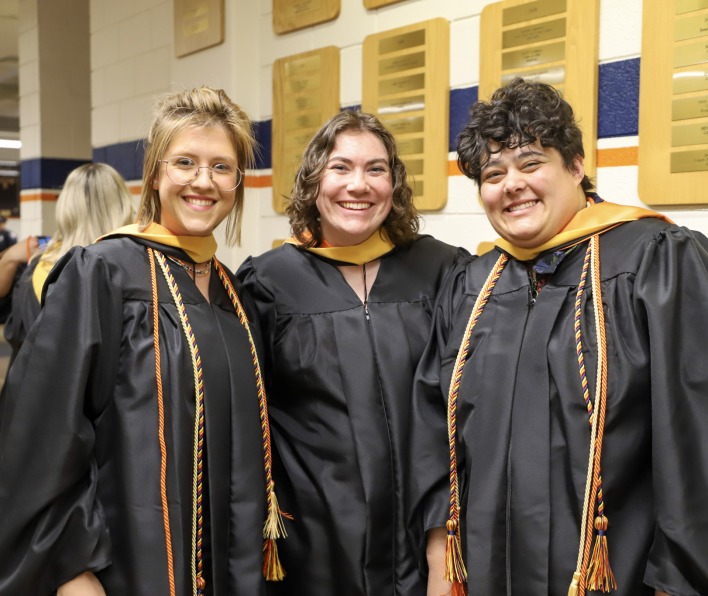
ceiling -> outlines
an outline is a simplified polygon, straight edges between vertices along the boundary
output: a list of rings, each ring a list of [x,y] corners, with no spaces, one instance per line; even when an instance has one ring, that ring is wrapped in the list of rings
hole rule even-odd
[[[19,97],[18,74],[18,10],[19,0],[0,0],[0,131],[13,132],[19,132]]]

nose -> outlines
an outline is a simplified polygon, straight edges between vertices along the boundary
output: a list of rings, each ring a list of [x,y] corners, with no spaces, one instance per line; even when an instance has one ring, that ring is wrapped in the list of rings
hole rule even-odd
[[[211,174],[211,170],[209,166],[199,166],[191,185],[195,187],[203,187],[207,186],[209,187],[213,186],[213,182]]]
[[[368,185],[364,171],[357,168],[353,170],[346,188],[351,192],[363,192],[368,189]]]
[[[507,172],[506,178],[504,182],[504,192],[508,194],[512,194],[520,191],[524,189],[526,185],[523,175],[519,172],[511,170]]]

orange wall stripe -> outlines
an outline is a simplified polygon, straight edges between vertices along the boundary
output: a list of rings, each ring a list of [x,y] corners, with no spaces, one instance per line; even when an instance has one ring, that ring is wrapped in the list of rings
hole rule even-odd
[[[272,175],[270,174],[258,175],[260,176],[248,175],[245,178],[245,186],[248,188],[265,188],[272,187]]]
[[[597,151],[597,167],[638,166],[638,146],[633,147],[610,148]]]
[[[59,191],[55,192],[57,193],[45,192],[29,193],[25,194],[21,194],[20,199],[21,202],[38,201],[49,201],[54,202],[58,199]]]

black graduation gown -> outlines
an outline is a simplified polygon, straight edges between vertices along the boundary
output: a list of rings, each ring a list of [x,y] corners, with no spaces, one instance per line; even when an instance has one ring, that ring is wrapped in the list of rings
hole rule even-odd
[[[601,278],[606,325],[608,361],[608,399],[602,458],[602,472],[610,561],[618,586],[615,596],[653,595],[656,589],[683,596],[708,594],[708,441],[704,430],[708,424],[708,319],[704,302],[708,292],[708,240],[702,235],[653,218],[626,223],[600,236]],[[470,594],[566,596],[576,564],[590,441],[590,427],[581,387],[573,324],[573,307],[586,247],[586,241],[565,256],[532,305],[526,264],[510,259],[473,331],[469,356],[461,381],[457,413],[458,455],[463,491],[463,538]],[[424,528],[445,525],[448,505],[448,452],[444,410],[454,361],[474,301],[500,253],[493,251],[452,274],[436,305],[435,331],[417,372],[414,396],[416,440],[412,444],[416,498],[431,489],[431,469],[438,468],[438,498],[431,492],[424,509]],[[582,299],[583,350],[590,392],[594,399],[597,347],[589,279]]]
[[[425,595],[425,588],[417,569],[416,554],[406,537],[404,480],[409,421],[411,388],[414,371],[429,334],[433,299],[446,273],[463,251],[423,236],[406,249],[396,249],[381,259],[380,269],[368,297],[368,320],[363,304],[333,263],[288,244],[246,261],[237,274],[257,304],[266,344],[270,412],[276,458],[274,473],[281,508],[296,518],[287,524],[289,536],[279,547],[287,576],[281,585],[268,584],[272,594],[323,596]]]
[[[25,339],[29,330],[40,313],[40,304],[33,287],[32,277],[39,262],[38,257],[24,268],[13,288],[12,295],[11,311],[3,329],[4,337],[12,348],[11,364]]]
[[[160,456],[149,262],[143,242],[123,236],[71,251],[55,266],[45,285],[45,305],[11,368],[0,412],[0,594],[44,595],[84,571],[95,571],[109,595],[168,595],[166,551],[160,495]],[[255,595],[262,594],[262,526],[265,514],[263,452],[254,372],[248,339],[216,274],[212,271],[209,304],[184,269],[172,263],[171,270],[179,286],[201,356],[205,392],[207,495],[205,499],[207,594],[214,596]],[[190,354],[170,292],[158,266],[159,321],[167,451],[167,484],[177,595],[191,594],[192,486],[195,389]],[[181,251],[153,244],[167,253],[186,258]]]

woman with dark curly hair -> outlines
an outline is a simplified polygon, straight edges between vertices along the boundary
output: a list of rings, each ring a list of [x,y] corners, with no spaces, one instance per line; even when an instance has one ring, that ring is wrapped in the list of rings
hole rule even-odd
[[[581,133],[570,106],[556,89],[542,83],[516,79],[472,107],[470,119],[458,138],[459,165],[476,182],[487,217],[499,236],[494,250],[457,268],[439,295],[431,339],[419,366],[414,389],[411,457],[419,478],[430,480],[436,467],[440,483],[420,487],[410,497],[420,503],[418,535],[427,530],[429,560],[447,573],[431,574],[430,594],[462,593],[468,581],[470,593],[558,596],[609,593],[620,596],[708,595],[708,518],[703,505],[708,495],[708,398],[706,295],[708,291],[708,240],[703,234],[678,226],[651,210],[602,201],[585,174]]]
[[[418,234],[418,219],[404,165],[398,156],[394,138],[373,115],[345,110],[331,118],[310,141],[295,181],[288,212],[294,238],[285,245],[246,261],[238,274],[257,305],[266,345],[266,375],[276,457],[274,472],[282,508],[294,517],[280,552],[287,575],[281,586],[271,586],[273,594],[372,596],[425,594],[425,584],[417,570],[417,554],[406,537],[405,453],[407,449],[411,387],[415,369],[429,332],[432,303],[445,275],[464,251]]]

